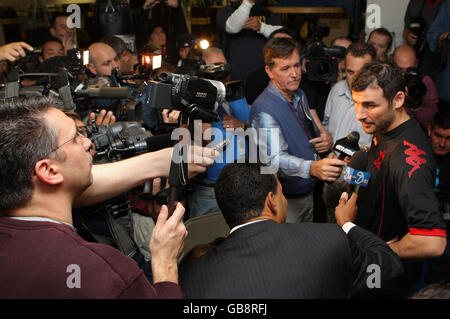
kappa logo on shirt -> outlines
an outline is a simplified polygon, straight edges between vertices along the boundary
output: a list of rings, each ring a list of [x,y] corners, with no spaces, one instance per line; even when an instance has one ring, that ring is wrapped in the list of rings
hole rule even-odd
[[[383,151],[380,151],[380,155],[379,155],[378,159],[376,159],[373,163],[380,172],[382,162],[383,162],[385,156],[386,150]]]
[[[412,169],[408,172],[409,176],[410,179],[411,177],[413,172],[420,168],[421,165],[427,163],[427,159],[420,157],[422,155],[426,155],[425,151],[421,150],[415,145],[410,143],[405,140],[404,139],[403,145],[405,145],[409,147],[410,148],[406,149],[404,153],[408,156],[405,160],[407,164],[412,166]]]

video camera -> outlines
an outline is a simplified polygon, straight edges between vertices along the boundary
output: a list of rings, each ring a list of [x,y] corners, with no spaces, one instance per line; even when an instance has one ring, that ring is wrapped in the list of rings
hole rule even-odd
[[[161,82],[150,81],[149,84],[146,104],[154,108],[160,109],[165,108],[179,110],[191,120],[200,119],[206,122],[211,122],[219,120],[217,111],[220,104],[224,102],[226,98],[226,87],[222,82],[218,81],[205,79],[194,76],[184,74],[162,73],[160,77]]]
[[[339,46],[334,46],[329,48],[324,45],[321,39],[329,34],[329,28],[326,24],[318,23],[315,30],[315,38],[306,48],[304,57],[307,59],[306,66],[306,72],[305,76],[311,81],[324,82],[335,82],[338,76],[338,59],[345,57],[346,49]]]
[[[408,90],[407,99],[409,105],[414,109],[420,107],[423,98],[427,92],[427,88],[422,81],[422,77],[417,68],[413,67],[409,67],[406,71],[404,75],[406,84]]]
[[[111,162],[117,161],[147,152],[148,150],[147,139],[153,135],[144,129],[138,122],[117,122],[113,124],[103,125],[90,124],[86,126],[88,137],[94,144],[96,152],[94,158],[94,162],[101,162],[103,158]]]

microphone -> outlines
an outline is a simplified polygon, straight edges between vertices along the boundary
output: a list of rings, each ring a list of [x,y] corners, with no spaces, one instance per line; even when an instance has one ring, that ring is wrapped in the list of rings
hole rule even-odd
[[[334,150],[339,152],[340,154],[337,159],[343,160],[346,156],[351,157],[353,156],[355,152],[359,150],[359,146],[358,141],[359,143],[360,134],[356,131],[352,131],[344,138],[337,140],[334,147]]]
[[[158,135],[149,137],[144,141],[146,141],[147,149],[148,152],[152,152],[160,150],[166,148],[173,147],[175,143],[175,142],[179,142],[171,139],[171,134],[161,134],[163,135]]]
[[[120,99],[124,99],[130,97],[128,88],[124,87],[104,87],[102,88],[92,88],[81,90],[75,91],[75,94],[92,98],[101,98]]]
[[[368,165],[368,154],[363,151],[356,151],[353,155],[348,165],[344,167],[342,177],[343,180],[350,184],[355,185],[354,192],[358,193],[360,186],[367,187],[370,177],[370,173],[364,171]]]

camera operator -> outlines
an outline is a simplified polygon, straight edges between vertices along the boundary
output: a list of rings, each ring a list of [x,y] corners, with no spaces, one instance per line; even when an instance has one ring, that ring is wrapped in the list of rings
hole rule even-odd
[[[133,56],[132,52],[130,52],[124,41],[120,38],[116,36],[107,36],[100,41],[105,43],[112,47],[116,53],[118,57],[119,61],[118,72],[123,75],[128,74],[134,74],[136,70],[136,66],[140,63],[139,62],[136,57]]]
[[[234,101],[228,102],[224,102],[219,108],[218,112],[220,121],[205,125],[220,131],[224,139],[228,138],[231,143],[223,153],[220,163],[216,160],[212,166],[207,169],[207,176],[202,179],[197,178],[194,182],[194,189],[189,197],[190,209],[190,217],[200,216],[209,212],[219,211],[219,207],[215,199],[214,188],[215,183],[220,172],[225,165],[238,159],[246,156],[246,151],[247,147],[243,136],[236,135],[232,130],[240,128],[244,129],[247,125],[250,109],[244,97]],[[203,52],[203,59],[206,65],[211,65],[215,63],[228,63],[223,53],[219,48],[211,47]],[[230,79],[230,75],[228,75],[220,80],[225,83]],[[213,143],[216,144],[223,142],[220,140]]]
[[[442,5],[438,15],[431,26],[427,34],[427,38],[431,51],[439,54],[440,58],[439,62],[440,66],[437,73],[435,82],[439,93],[440,103],[439,108],[446,109],[450,109],[450,91],[448,88],[448,84],[450,80],[450,5],[450,1],[446,1]]]
[[[403,37],[408,45],[410,45],[415,49],[418,60],[418,64],[419,74],[428,75],[435,79],[437,68],[436,60],[433,54],[430,50],[429,44],[426,37],[427,32],[435,19],[444,1],[410,0],[404,17],[404,22]]]
[[[42,63],[52,57],[57,56],[63,56],[65,55],[64,48],[61,42],[57,38],[53,38],[45,41],[42,45],[42,52],[39,58],[40,63]]]
[[[418,61],[415,50],[410,45],[403,45],[396,48],[394,52],[393,59],[394,63],[405,73],[407,83],[408,91],[405,108],[409,115],[416,119],[425,131],[428,127],[434,114],[438,111],[438,104],[439,100],[438,93],[433,81],[429,76],[420,74],[417,68],[418,66]]]
[[[0,293],[2,298],[179,298],[184,297],[178,285],[177,259],[182,249],[186,231],[182,221],[184,209],[180,204],[169,218],[167,207],[162,208],[155,227],[150,245],[152,256],[153,286],[150,284],[135,264],[116,250],[106,246],[86,242],[77,235],[72,225],[72,205],[87,205],[102,201],[141,184],[146,180],[161,176],[168,176],[172,149],[149,153],[116,163],[101,165],[92,165],[92,157],[90,153],[91,141],[78,132],[74,121],[55,108],[55,100],[47,97],[7,99],[0,104],[0,135],[1,171],[0,186],[1,190],[0,225],[2,236],[3,253],[0,258],[2,271],[0,275],[1,288]],[[204,171],[206,165],[212,164],[211,154],[215,155],[214,151],[193,147],[188,167],[190,175]],[[71,275],[74,266],[78,271],[78,278],[74,280]]]

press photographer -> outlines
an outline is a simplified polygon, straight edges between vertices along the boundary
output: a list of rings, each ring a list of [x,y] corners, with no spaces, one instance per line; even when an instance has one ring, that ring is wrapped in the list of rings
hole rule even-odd
[[[438,110],[438,106],[439,98],[437,89],[433,81],[430,76],[419,73],[418,66],[418,61],[415,50],[410,45],[403,45],[396,48],[393,57],[394,62],[404,73],[408,90],[405,104],[405,108],[409,115],[416,119],[421,125],[424,130],[426,130],[430,124],[433,116]]]

